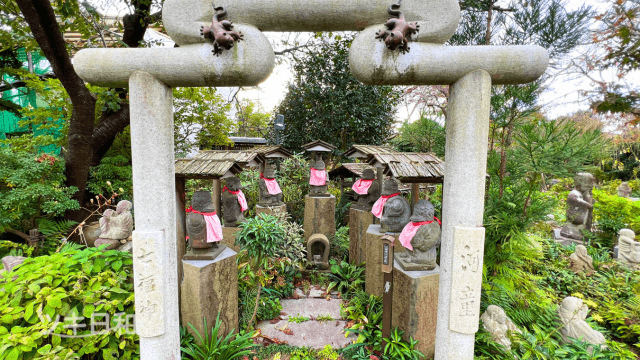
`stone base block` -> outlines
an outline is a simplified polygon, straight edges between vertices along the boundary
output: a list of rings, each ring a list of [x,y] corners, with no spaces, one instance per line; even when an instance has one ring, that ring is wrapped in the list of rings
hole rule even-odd
[[[305,241],[308,241],[309,237],[314,234],[323,234],[331,241],[335,236],[336,227],[335,222],[335,210],[336,198],[332,195],[328,197],[313,197],[306,195],[305,199],[304,222],[303,226],[304,230]]]
[[[268,215],[283,216],[287,212],[287,208],[286,204],[281,204],[283,205],[265,207],[260,205],[256,205],[255,208],[256,215],[263,213]]]
[[[213,246],[214,247],[208,248],[189,248],[183,257],[183,260],[199,260],[203,261],[214,260],[227,248],[226,245],[218,243]]]
[[[558,243],[566,247],[570,246],[571,244],[582,245],[584,241],[565,237],[560,234],[561,230],[561,229],[557,228],[552,230],[554,231],[553,232],[554,240]]]
[[[223,232],[223,236],[222,243],[236,252],[240,252],[240,247],[236,245],[235,246],[236,235],[241,229],[238,227],[227,227],[223,226],[222,228]]]
[[[403,337],[407,342],[410,337],[419,341],[417,349],[424,354],[426,359],[433,359],[435,351],[435,347],[440,269],[438,265],[434,270],[426,271],[403,271],[396,260],[394,264],[393,285],[392,329],[396,327],[405,332]]]
[[[350,239],[349,256],[349,260],[351,263],[360,264],[366,261],[366,243],[365,238],[369,225],[374,224],[374,215],[369,211],[351,208],[349,212],[349,233]]]
[[[382,270],[383,244],[380,238],[386,234],[380,232],[380,224],[373,224],[368,227],[365,239],[366,245],[365,290],[367,293],[381,297],[383,295],[384,277]],[[399,235],[399,233],[392,234],[396,239],[394,246],[394,253],[404,252],[404,248],[397,239]]]
[[[214,326],[218,313],[222,322],[220,335],[225,336],[233,329],[238,329],[238,285],[237,278],[238,274],[236,260],[236,252],[227,247],[215,260],[208,261],[196,260],[183,260],[183,271],[184,275],[181,285],[181,309],[180,309],[182,325],[197,337],[188,324],[192,324],[200,334],[204,333],[203,317],[206,321],[209,333]]]

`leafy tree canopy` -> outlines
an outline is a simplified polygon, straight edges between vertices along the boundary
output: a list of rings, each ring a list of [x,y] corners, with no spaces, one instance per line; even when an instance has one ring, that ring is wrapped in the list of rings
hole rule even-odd
[[[294,81],[288,85],[288,94],[275,111],[285,116],[284,146],[298,150],[305,143],[319,139],[337,146],[339,152],[344,152],[354,144],[382,144],[387,140],[392,131],[395,110],[399,100],[399,93],[392,86],[371,86],[363,85],[351,75],[348,62],[348,53],[352,35],[342,37],[338,35],[328,36],[316,35],[317,44],[302,55],[294,59]]]

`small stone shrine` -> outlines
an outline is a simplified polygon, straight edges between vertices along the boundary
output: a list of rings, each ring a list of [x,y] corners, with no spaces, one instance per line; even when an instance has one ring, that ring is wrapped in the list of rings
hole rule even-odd
[[[187,210],[186,223],[186,230],[189,242],[189,249],[182,259],[187,260],[213,260],[223,251],[226,246],[221,243],[223,236],[221,223],[213,205],[211,194],[207,191],[200,190],[195,192],[192,199],[192,206]]]
[[[108,209],[104,211],[103,216],[99,221],[101,232],[99,238],[94,241],[95,247],[98,247],[104,244],[108,244],[105,250],[115,249],[121,245],[120,240],[124,240],[131,237],[134,225],[133,218],[131,213],[132,203],[126,200],[122,200],[116,205],[116,210]]]
[[[605,345],[606,342],[603,334],[593,329],[585,320],[589,311],[588,307],[584,304],[582,299],[570,296],[565,298],[557,310],[560,320],[563,325],[560,329],[560,333],[564,342],[569,343],[573,341],[572,339],[578,339],[596,345]]]
[[[635,240],[635,234],[632,230],[628,229],[622,229],[619,231],[618,246],[618,253],[617,260],[621,262],[634,265],[640,263],[640,242]]]
[[[322,153],[328,153],[334,150],[336,147],[321,140],[317,140],[301,146],[307,151],[313,152],[315,159],[311,161],[310,174],[310,178],[309,182],[310,186],[309,194],[305,198],[304,223],[303,225],[305,238],[308,242],[310,237],[315,234],[322,234],[329,239],[334,238],[336,229],[335,220],[335,206],[336,200],[335,196],[328,193],[328,190],[326,166],[322,160]]]
[[[314,267],[315,269],[324,270],[329,270],[329,263],[330,243],[325,235],[321,234],[314,234],[309,237],[307,244],[307,262],[308,266]]]
[[[617,193],[619,197],[629,198],[632,191],[631,187],[629,186],[628,182],[622,182],[621,185],[619,185],[617,189]]]
[[[400,233],[409,221],[411,214],[409,203],[399,192],[398,185],[396,181],[390,179],[385,181],[382,189],[381,196],[376,202],[372,208],[372,212],[376,217],[380,218],[381,231],[385,233],[389,232],[396,233]]]
[[[244,221],[244,217],[243,212],[248,209],[246,199],[244,194],[242,191],[242,187],[239,177],[232,177],[226,178],[226,186],[223,188],[221,197],[222,197],[223,214],[224,224],[225,227],[237,227],[238,223]]]
[[[592,226],[593,210],[593,205],[596,201],[593,199],[592,190],[594,185],[595,179],[590,173],[578,173],[574,179],[575,184],[574,189],[569,194],[567,200],[567,208],[566,215],[567,221],[560,231],[560,235],[567,238],[578,240],[583,240],[582,230],[586,230],[590,231]]]
[[[587,248],[583,245],[576,245],[575,252],[570,255],[570,269],[576,273],[586,272],[588,274],[594,271],[593,261],[591,257],[587,252]]]
[[[409,251],[397,254],[396,259],[402,268],[407,271],[422,271],[433,270],[436,266],[437,248],[440,243],[441,233],[440,220],[434,217],[434,206],[429,200],[419,200],[415,207],[409,223],[405,225],[399,237],[399,243]]]
[[[503,346],[507,349],[511,350],[511,342],[508,337],[508,332],[516,332],[521,334],[522,332],[506,314],[504,310],[500,307],[495,305],[489,305],[486,310],[481,316],[483,323],[483,328],[487,331],[492,334],[493,341]]]

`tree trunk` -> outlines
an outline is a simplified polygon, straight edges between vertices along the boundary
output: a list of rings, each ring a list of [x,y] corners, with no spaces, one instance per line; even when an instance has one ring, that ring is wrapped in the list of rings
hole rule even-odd
[[[490,0],[489,4],[487,16],[487,28],[485,36],[485,45],[490,45],[491,35],[491,27],[493,8],[494,2]]]
[[[503,132],[503,137],[501,153],[500,166],[500,180],[499,197],[502,198],[504,190],[504,179],[506,175],[507,151],[508,147],[510,146],[511,140],[511,135],[513,131],[514,125],[508,125],[506,129],[506,136]]]

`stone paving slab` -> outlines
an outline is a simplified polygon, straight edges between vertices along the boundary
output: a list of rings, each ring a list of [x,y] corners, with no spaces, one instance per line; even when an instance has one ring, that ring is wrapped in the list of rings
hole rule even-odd
[[[343,300],[335,299],[327,300],[323,298],[318,299],[314,298],[307,298],[303,299],[289,299],[281,300],[280,302],[282,306],[282,311],[288,315],[281,317],[286,320],[290,316],[296,316],[311,317],[315,318],[324,315],[330,315],[335,320],[341,319],[340,312],[340,306]]]
[[[341,320],[336,320],[324,322],[314,321],[307,321],[299,324],[295,323],[290,323],[286,320],[282,320],[275,324],[272,324],[268,321],[263,321],[258,324],[257,328],[261,330],[262,334],[270,338],[285,341],[292,346],[299,346],[310,347],[316,349],[322,349],[328,344],[335,348],[341,348],[351,343],[357,339],[357,335],[352,333],[346,338],[344,329],[346,322]],[[280,329],[286,325],[293,332],[291,336],[276,328]]]

